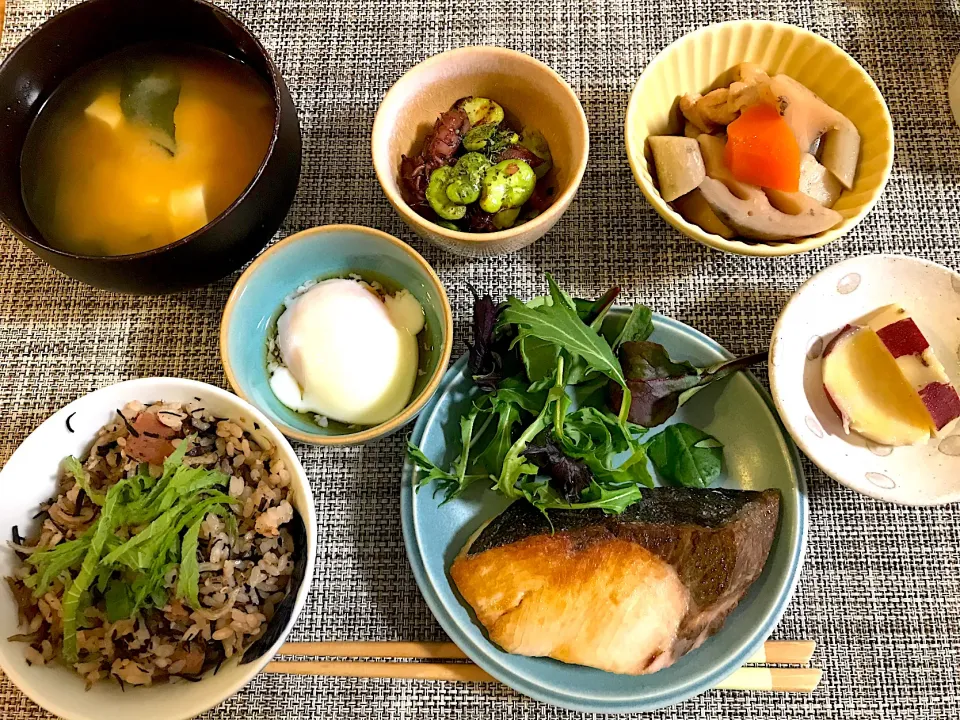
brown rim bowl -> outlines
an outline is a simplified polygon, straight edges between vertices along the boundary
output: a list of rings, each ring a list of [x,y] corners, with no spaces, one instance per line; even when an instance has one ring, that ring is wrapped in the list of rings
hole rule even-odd
[[[294,199],[301,170],[301,136],[297,110],[278,69],[258,39],[232,15],[202,0],[90,0],[61,12],[34,31],[11,52],[0,67],[0,107],[6,108],[0,139],[0,157],[20,159],[26,134],[40,109],[59,84],[78,69],[116,50],[143,42],[185,42],[217,50],[247,64],[267,83],[274,100],[275,122],[268,152],[249,186],[223,213],[199,230],[171,244],[145,252],[118,256],[79,255],[49,246],[27,214],[21,195],[20,162],[7,162],[0,165],[0,220],[31,250],[56,269],[91,286],[138,295],[168,293],[205,285],[232,273],[257,254],[277,232]]]
[[[570,204],[578,189],[585,170],[589,151],[589,133],[585,114],[576,95],[568,83],[547,65],[522,53],[499,47],[480,46],[456,49],[433,56],[410,70],[399,79],[385,96],[377,113],[372,132],[372,158],[378,179],[388,199],[405,223],[422,238],[456,254],[471,257],[497,255],[516,251],[536,241],[553,227]],[[488,97],[503,106],[508,116],[522,126],[538,129],[548,141],[554,160],[557,189],[555,202],[538,217],[508,229],[490,233],[472,233],[449,230],[419,215],[403,199],[399,179],[401,156],[417,153],[439,115],[459,99],[471,95]]]

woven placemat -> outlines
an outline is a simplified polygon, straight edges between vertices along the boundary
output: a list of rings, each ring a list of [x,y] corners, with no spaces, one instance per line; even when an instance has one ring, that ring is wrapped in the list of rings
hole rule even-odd
[[[960,48],[957,3],[940,0],[769,0],[639,0],[472,3],[408,0],[380,3],[355,0],[223,0],[263,40],[284,73],[300,111],[304,137],[304,170],[297,199],[279,235],[322,224],[347,221],[379,228],[411,242],[434,265],[450,294],[457,326],[456,356],[462,353],[469,313],[467,284],[526,297],[543,291],[542,273],[549,269],[575,294],[592,295],[619,283],[626,301],[642,301],[703,331],[737,354],[766,347],[778,312],[791,293],[811,274],[849,255],[883,251],[908,253],[958,268],[960,215],[960,133],[946,105],[946,76]],[[646,203],[631,177],[623,149],[622,122],[629,93],[643,67],[667,44],[705,23],[749,17],[780,20],[808,27],[852,53],[874,78],[890,106],[897,133],[897,160],[888,190],[872,214],[843,241],[799,257],[765,260],[728,256],[696,245],[668,227]],[[483,42],[526,51],[558,70],[578,92],[590,121],[592,152],[584,183],[570,211],[546,238],[514,256],[467,262],[425,245],[402,225],[379,189],[369,158],[369,137],[376,107],[387,89],[408,67],[444,49]],[[814,663],[825,670],[822,687],[811,696],[778,696],[714,691],[650,718],[897,718],[911,720],[960,717],[960,521],[954,508],[912,509],[880,504],[843,489],[806,462],[812,521],[806,563],[796,595],[773,637],[819,641]],[[227,386],[218,357],[217,333],[220,314],[235,276],[201,290],[162,299],[118,296],[83,287],[48,268],[4,231],[0,240],[0,460],[5,460],[33,428],[59,407],[82,394],[127,378],[155,375],[183,376]],[[444,637],[414,585],[401,542],[398,498],[403,436],[359,448],[328,450],[296,445],[316,492],[320,544],[312,592],[291,640],[438,640]],[[503,686],[261,676],[206,718],[488,718],[553,720],[577,715],[526,699]],[[55,0],[10,0],[1,53],[66,4]],[[49,717],[0,676],[0,717],[11,720]]]

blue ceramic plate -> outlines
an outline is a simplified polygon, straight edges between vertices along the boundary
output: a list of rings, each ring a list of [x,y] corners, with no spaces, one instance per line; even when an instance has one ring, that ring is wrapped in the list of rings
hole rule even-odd
[[[538,700],[584,712],[633,712],[651,710],[680,702],[714,687],[760,648],[783,614],[798,580],[804,554],[807,528],[806,488],[796,448],[783,431],[767,394],[750,374],[741,373],[702,390],[670,420],[690,423],[716,436],[725,446],[724,487],[748,489],[778,488],[782,494],[780,527],[764,571],[718,634],[668,668],[648,676],[619,675],[542,658],[510,655],[489,642],[469,607],[458,596],[448,576],[448,568],[471,534],[483,523],[503,510],[509,502],[491,491],[475,486],[462,497],[442,506],[429,487],[413,493],[414,467],[408,462],[403,471],[401,506],[404,541],[413,572],[427,603],[448,635],[473,661],[503,683]],[[474,390],[463,357],[448,371],[435,397],[418,418],[411,440],[442,465],[449,464],[459,451],[459,417],[468,410]],[[653,340],[664,345],[675,359],[707,365],[731,356],[710,338],[677,321],[656,316]]]

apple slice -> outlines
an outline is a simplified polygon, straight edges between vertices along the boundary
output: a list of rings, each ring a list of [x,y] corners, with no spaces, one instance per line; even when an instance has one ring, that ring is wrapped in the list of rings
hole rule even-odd
[[[890,305],[879,309],[864,318],[862,324],[876,331],[882,343],[894,358],[903,375],[922,399],[930,415],[935,435],[960,417],[960,396],[952,385],[943,365],[936,356],[928,341],[908,311],[899,305]]]
[[[859,326],[847,326],[829,344],[824,352],[822,363],[823,385],[828,398],[842,420],[846,431],[854,431],[871,440],[884,445],[909,445],[925,442],[931,435],[931,418],[920,396],[901,371],[895,359],[872,328]]]

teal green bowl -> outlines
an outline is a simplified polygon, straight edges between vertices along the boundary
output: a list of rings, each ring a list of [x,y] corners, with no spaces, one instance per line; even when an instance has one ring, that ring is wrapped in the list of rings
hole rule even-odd
[[[229,297],[221,320],[220,347],[222,362],[228,379],[235,392],[267,415],[287,437],[312,444],[338,446],[361,444],[391,434],[415,418],[435,393],[449,363],[452,347],[453,329],[452,316],[445,290],[433,269],[414,249],[398,239],[378,230],[354,225],[328,225],[297,233],[272,246],[255,260],[241,276]],[[420,374],[414,388],[411,401],[400,414],[379,425],[360,427],[331,422],[323,428],[309,415],[294,411],[282,404],[270,389],[268,369],[268,340],[283,306],[284,299],[306,282],[346,276],[351,274],[377,280],[389,287],[404,288],[413,294],[423,307],[427,323],[420,336]]]

